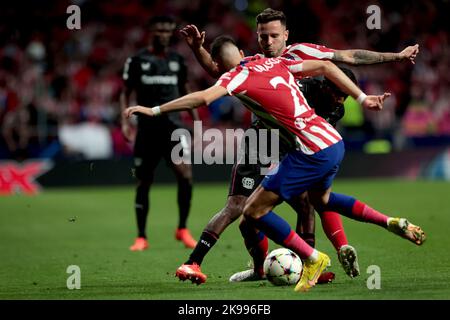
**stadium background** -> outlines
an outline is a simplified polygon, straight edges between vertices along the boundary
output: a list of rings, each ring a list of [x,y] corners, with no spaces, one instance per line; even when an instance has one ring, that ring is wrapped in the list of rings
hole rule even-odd
[[[182,299],[192,293],[194,298],[209,297],[203,288],[193,294],[187,285],[174,297],[168,290],[149,296],[145,286],[133,293],[132,285],[141,286],[140,275],[147,274],[149,266],[161,263],[165,273],[156,282],[164,288],[168,275],[187,255],[187,250],[175,249],[176,260],[166,252],[158,257],[121,257],[119,263],[112,258],[119,248],[125,250],[134,232],[132,198],[131,146],[124,141],[119,127],[119,96],[122,85],[121,72],[126,58],[147,43],[147,31],[144,26],[150,16],[167,13],[175,18],[179,28],[191,22],[207,32],[206,45],[215,37],[224,33],[232,35],[248,55],[258,51],[255,30],[255,16],[266,7],[282,10],[287,14],[290,35],[289,42],[313,42],[337,49],[357,48],[380,51],[398,52],[408,45],[420,43],[420,52],[414,65],[407,62],[368,66],[353,67],[361,86],[367,93],[392,92],[393,96],[386,104],[383,113],[367,113],[349,99],[346,104],[347,112],[338,128],[345,138],[348,152],[336,186],[342,190],[381,205],[382,209],[405,212],[439,235],[435,237],[444,247],[430,251],[437,260],[450,242],[442,227],[448,224],[450,164],[450,45],[450,31],[447,23],[450,1],[258,1],[254,0],[190,1],[107,1],[82,0],[78,1],[20,1],[0,2],[0,196],[0,239],[2,268],[0,298],[133,298]],[[194,165],[195,190],[190,225],[198,236],[209,217],[224,203],[230,166]],[[176,245],[172,239],[161,240],[173,231],[175,213],[163,219],[160,212],[175,211],[173,177],[168,169],[162,164],[155,181],[166,183],[155,187],[153,198],[163,202],[153,201],[148,229],[160,228],[149,239],[155,251]],[[250,114],[232,98],[224,98],[199,111],[204,125],[221,129],[246,127],[250,121]],[[218,272],[225,256],[245,261],[246,255],[236,228],[231,228],[217,253],[211,254],[212,283],[220,290],[227,290],[226,275],[245,266],[230,263],[228,271]],[[65,271],[61,265],[81,263],[73,260],[81,260],[97,273],[91,280],[94,292],[71,296],[65,288]],[[193,90],[205,88],[215,82],[199,66],[181,36],[176,36],[172,47],[186,58],[189,69],[189,80]],[[132,280],[119,276],[104,290],[102,283],[107,278],[94,261],[101,250],[101,260],[120,264],[119,270],[132,260],[139,272],[129,270]],[[345,220],[355,238],[370,257],[384,254],[369,245],[379,238],[366,236],[364,228]],[[69,30],[66,26],[68,5],[77,4],[81,10],[81,30]],[[376,3],[381,9],[381,29],[368,30],[366,7]],[[326,298],[373,298],[373,294],[352,284],[351,294],[344,296],[334,287]],[[436,283],[412,298],[450,298],[450,292]],[[41,186],[13,179],[13,173],[22,172],[29,168]],[[449,280],[448,257],[439,262],[437,274]],[[411,255],[410,246],[389,237],[385,246],[400,245],[406,257]],[[405,298],[408,287],[380,297],[387,298]],[[245,290],[254,289],[243,286],[241,297],[228,290],[223,297],[249,298]],[[416,282],[426,281],[420,277],[420,265],[410,269]],[[122,296],[114,285],[115,281],[127,283],[121,287],[130,296]],[[278,298],[291,298],[290,292],[277,290]],[[330,249],[330,244],[319,235],[318,244]],[[41,275],[40,281],[26,275],[31,271]],[[40,167],[34,171],[28,166],[36,163]],[[104,267],[113,274],[118,268]],[[107,186],[125,184],[129,186],[113,188]],[[393,272],[389,277],[395,284],[396,276]],[[190,118],[185,116],[186,125],[191,126]],[[222,298],[219,293],[208,298]],[[266,291],[261,297],[272,297]],[[39,192],[35,197],[23,196]]]

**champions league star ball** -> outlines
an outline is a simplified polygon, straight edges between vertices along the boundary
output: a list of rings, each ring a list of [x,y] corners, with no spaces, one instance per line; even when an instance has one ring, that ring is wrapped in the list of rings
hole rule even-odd
[[[302,261],[295,253],[288,249],[284,248],[280,248],[274,250],[269,253],[264,262],[263,269],[264,267],[264,272],[268,280],[273,284],[277,286],[283,286],[295,284],[299,281],[301,275],[302,269]]]

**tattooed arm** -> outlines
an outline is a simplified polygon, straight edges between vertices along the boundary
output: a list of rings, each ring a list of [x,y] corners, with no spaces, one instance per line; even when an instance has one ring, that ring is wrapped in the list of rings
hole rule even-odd
[[[332,59],[333,61],[338,62],[342,62],[353,65],[369,64],[373,64],[396,61],[409,60],[414,64],[416,56],[419,52],[419,46],[417,43],[416,45],[407,47],[402,51],[398,53],[384,53],[358,49],[352,50],[336,50]]]

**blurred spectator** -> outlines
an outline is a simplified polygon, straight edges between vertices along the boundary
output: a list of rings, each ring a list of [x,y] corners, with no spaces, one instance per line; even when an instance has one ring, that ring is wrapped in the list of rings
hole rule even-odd
[[[113,157],[113,145],[110,133],[107,127],[98,123],[86,122],[72,125],[66,124],[60,126],[58,134],[63,148],[64,154],[67,156],[90,160],[93,159],[105,159]]]

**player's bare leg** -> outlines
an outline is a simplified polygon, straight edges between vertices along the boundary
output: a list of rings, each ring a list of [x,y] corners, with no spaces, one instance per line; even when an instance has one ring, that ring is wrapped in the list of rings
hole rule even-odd
[[[179,164],[173,164],[172,167],[175,173],[177,179],[178,185],[178,191],[177,198],[179,210],[179,223],[177,228],[175,232],[175,236],[176,240],[183,242],[187,248],[194,248],[197,243],[195,239],[192,236],[189,230],[186,225],[190,209],[192,194],[192,168],[190,164],[184,163]]]
[[[226,228],[238,218],[242,215],[243,210],[247,197],[240,195],[228,196],[228,198],[225,207],[219,212],[210,220],[205,228],[205,231],[212,232],[220,236]]]
[[[220,211],[209,221],[202,234],[199,241],[187,261],[177,269],[176,276],[183,281],[188,279],[195,283],[200,284],[205,282],[207,278],[206,274],[202,273],[200,266],[204,258],[209,251],[215,244],[222,232],[242,214],[244,205],[247,197],[240,195],[234,195],[228,197],[225,207]]]

